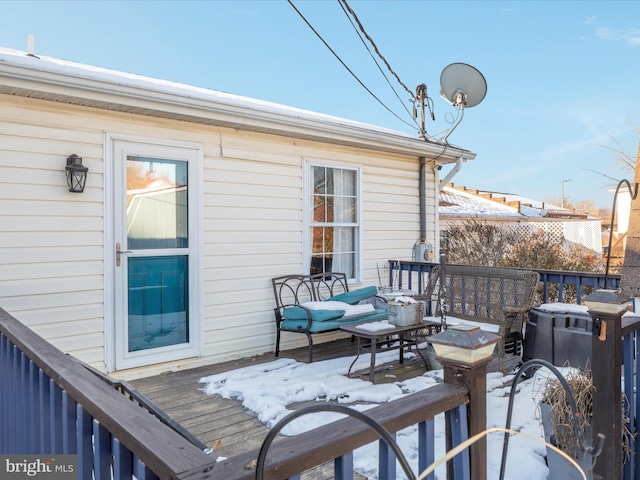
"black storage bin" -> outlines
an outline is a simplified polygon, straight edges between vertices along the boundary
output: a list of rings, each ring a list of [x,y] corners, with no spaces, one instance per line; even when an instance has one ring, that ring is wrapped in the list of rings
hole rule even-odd
[[[523,354],[523,360],[527,361],[535,358],[545,360],[553,364],[553,339],[554,317],[551,312],[544,311],[537,308],[533,308],[529,311],[528,320],[526,325]]]
[[[554,365],[561,366],[567,365],[579,368],[591,368],[592,336],[592,320],[589,314],[574,314],[564,318],[564,325],[560,325],[556,324],[554,328]]]
[[[531,309],[529,313],[529,320],[526,327],[523,356],[523,360],[526,361],[534,358],[546,360],[556,366],[569,366],[582,368],[591,366],[592,319],[588,312],[579,312],[574,310],[562,311],[562,306],[546,309],[542,306]]]

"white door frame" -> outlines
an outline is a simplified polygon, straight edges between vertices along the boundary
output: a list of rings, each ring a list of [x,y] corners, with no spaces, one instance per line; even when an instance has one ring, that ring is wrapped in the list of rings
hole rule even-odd
[[[105,365],[107,372],[178,360],[202,355],[204,348],[203,319],[204,315],[203,288],[203,184],[203,149],[202,144],[106,133],[104,143],[104,216],[105,222],[104,261],[105,283],[104,291],[105,331],[104,345]],[[116,158],[116,145],[127,145],[127,154],[165,158],[188,158],[189,201],[189,343],[177,347],[160,347],[151,352],[134,352],[130,354],[124,351],[126,343],[126,324],[117,325],[117,321],[126,315],[126,305],[116,305],[116,289],[123,286],[118,284],[122,271],[116,270],[126,267],[126,260],[120,267],[116,267],[115,260],[116,243],[122,243],[122,239],[116,239],[115,221],[121,213],[116,211],[116,195],[120,194],[125,178],[116,179],[117,172],[122,172],[123,168],[116,168],[116,162],[123,162],[124,158]]]

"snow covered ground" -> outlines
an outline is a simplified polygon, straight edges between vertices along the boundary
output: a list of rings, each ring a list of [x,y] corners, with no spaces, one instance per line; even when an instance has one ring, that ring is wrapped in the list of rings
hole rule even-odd
[[[333,400],[362,411],[374,406],[430,387],[442,381],[442,370],[430,371],[421,376],[402,382],[374,385],[364,380],[346,377],[347,371],[354,357],[345,357],[308,364],[285,358],[275,361],[202,378],[203,389],[206,394],[242,400],[244,408],[254,413],[260,421],[271,427],[292,411],[286,407],[296,402],[313,401],[324,402]],[[522,480],[547,479],[548,471],[544,458],[546,454],[537,406],[541,383],[550,372],[539,371],[534,378],[519,382],[511,428],[539,440],[535,441],[522,435],[513,435],[510,440],[505,479]],[[490,372],[487,376],[487,427],[505,427],[510,386],[513,376]],[[282,433],[286,435],[295,435],[338,419],[340,415],[333,413],[318,413],[298,418],[286,426]],[[377,444],[373,443],[354,451],[354,464],[356,471],[370,478],[377,478]],[[488,434],[488,479],[497,479],[499,475],[503,443],[503,433]],[[398,433],[397,442],[413,468],[417,473],[417,427],[410,427]],[[436,418],[436,460],[444,455],[444,414]],[[370,355],[360,355],[354,370],[369,368]],[[375,356],[378,364],[395,360],[397,353],[389,352]],[[445,479],[444,466],[436,470],[437,479]],[[402,469],[398,468],[398,478],[404,478]]]

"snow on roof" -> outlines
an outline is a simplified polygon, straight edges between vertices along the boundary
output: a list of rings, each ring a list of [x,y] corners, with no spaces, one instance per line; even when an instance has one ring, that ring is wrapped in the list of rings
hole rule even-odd
[[[506,219],[564,218],[571,218],[585,220],[597,220],[596,218],[548,203],[527,198],[517,194],[459,189],[446,186],[440,191],[440,203],[439,212],[441,216],[494,217],[500,217]],[[513,205],[519,202],[519,209]],[[492,199],[482,197],[490,195]]]
[[[439,212],[441,216],[461,216],[502,217],[506,219],[522,219],[526,217],[519,213],[516,208],[474,195],[469,193],[445,186],[440,193],[440,203]]]
[[[411,134],[382,127],[248,97],[179,83],[82,64],[46,56],[34,56],[22,51],[0,47],[0,76],[23,80],[21,85],[25,84],[27,79],[21,78],[21,73],[16,67],[34,72],[34,77],[28,80],[35,80],[39,84],[62,85],[87,91],[99,91],[106,89],[125,98],[142,98],[147,100],[165,102],[169,97],[174,104],[177,100],[183,106],[194,106],[198,108],[209,108],[213,105],[223,105],[233,109],[233,112],[251,116],[273,119],[278,119],[293,123],[307,124],[312,123],[349,129],[354,135],[358,132],[370,132],[369,136],[376,133],[389,142],[393,138],[400,148],[439,151],[444,147],[438,141],[431,139],[425,140]],[[465,158],[472,159],[476,155],[456,146],[448,145],[450,151],[446,155],[459,155],[463,151]],[[5,93],[16,94],[18,89],[7,84]]]

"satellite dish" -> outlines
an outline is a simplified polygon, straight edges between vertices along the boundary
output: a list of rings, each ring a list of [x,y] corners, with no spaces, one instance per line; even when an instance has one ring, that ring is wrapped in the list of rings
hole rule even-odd
[[[486,94],[487,86],[485,78],[477,69],[470,65],[463,63],[453,63],[444,68],[441,74],[440,79],[441,88],[440,95],[450,103],[459,108],[470,108],[475,106],[482,102]]]

